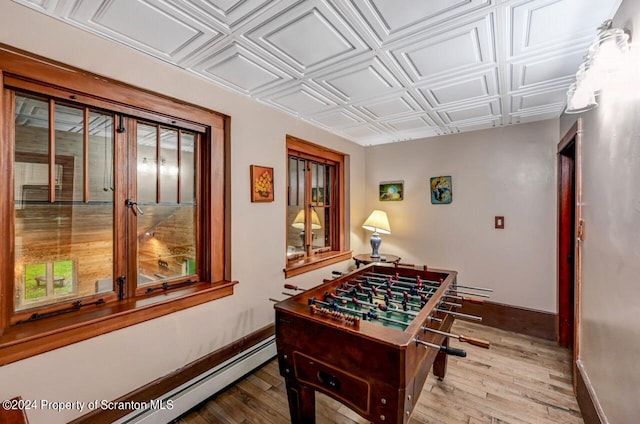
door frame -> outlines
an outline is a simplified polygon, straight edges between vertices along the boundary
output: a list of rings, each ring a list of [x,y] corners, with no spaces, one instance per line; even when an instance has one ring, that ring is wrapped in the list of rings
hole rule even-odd
[[[582,144],[583,122],[580,117],[567,132],[557,145],[558,163],[558,230],[557,271],[558,308],[557,325],[557,340],[560,345],[560,325],[566,311],[561,309],[562,302],[565,302],[570,293],[571,288],[573,285],[573,357],[572,363],[574,392],[576,388],[577,374],[576,362],[579,357],[581,288],[581,265],[582,243],[584,239],[584,223],[582,215]],[[561,202],[570,192],[565,179],[564,182],[562,176],[569,166],[573,166],[573,183],[575,200],[575,218],[568,223],[561,218]],[[569,232],[574,239],[573,283],[561,275],[560,270],[561,261],[566,261],[566,257],[561,258],[561,243],[567,239],[561,237]],[[574,152],[574,159],[572,163],[563,159],[563,152],[573,144]],[[567,228],[568,224],[573,228]]]

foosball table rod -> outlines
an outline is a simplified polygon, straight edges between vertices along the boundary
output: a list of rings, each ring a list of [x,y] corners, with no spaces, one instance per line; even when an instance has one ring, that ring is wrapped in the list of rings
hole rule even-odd
[[[362,291],[358,292],[356,288],[354,287],[348,289],[336,288],[336,291],[356,296],[363,296],[369,298],[365,291],[368,291],[372,293],[371,297],[377,300],[384,300],[387,305],[391,304],[412,306],[421,308],[423,303],[419,304],[411,301],[411,299],[422,300],[420,296],[414,296],[402,293],[390,291],[379,292],[366,287],[362,287]],[[394,296],[404,299],[404,303],[396,300]],[[388,300],[381,296],[383,293],[387,295]],[[428,299],[425,295],[424,302],[425,304]],[[355,293],[352,291],[356,289]],[[349,287],[348,283],[346,286]]]
[[[420,328],[424,331],[426,331],[458,339],[461,343],[466,343],[487,349],[491,348],[490,347],[490,342],[485,340],[469,337],[462,335],[458,335],[431,328],[424,326]]]
[[[414,288],[419,284],[409,281],[398,281],[390,282],[388,279],[380,277],[367,277],[369,278],[378,281],[375,283],[369,281],[369,284],[374,284],[379,287],[384,286],[384,284],[388,282],[402,286],[408,286]],[[490,298],[491,296],[486,294],[470,292],[462,290],[459,290],[455,288],[452,288],[445,291],[447,293],[463,294],[481,297],[486,298]],[[437,285],[428,284],[424,284],[422,289],[417,289],[418,293],[422,292],[429,291],[428,295],[432,294],[440,287],[438,283],[434,283]],[[366,282],[366,278],[365,280],[355,278],[355,281],[362,282]],[[423,283],[426,280],[422,280]],[[462,287],[461,285],[456,287]],[[491,290],[490,288],[485,290]]]
[[[493,292],[493,289],[489,288],[485,288],[481,287],[473,286],[459,285],[461,284],[454,283],[453,286],[462,288],[476,290],[476,291]]]
[[[411,284],[415,284],[415,277],[409,277],[401,276],[397,273],[394,275],[390,275],[381,273],[377,273],[369,272],[368,275],[372,275],[378,278],[396,277],[396,281],[405,281]],[[463,288],[470,289],[478,291],[493,292],[493,289],[474,286],[463,285],[455,283],[453,286]],[[438,281],[430,280],[420,280],[424,283],[432,286],[437,285],[438,287],[440,283]]]
[[[337,295],[338,294],[326,292],[325,295],[325,299],[329,297],[334,300],[339,300],[345,302],[351,302],[357,305],[363,305],[375,308],[380,308],[380,304],[372,303],[360,300],[354,297],[350,299],[346,297]],[[390,311],[401,313],[407,315],[414,316],[418,316],[419,312],[411,310],[397,309],[391,309]]]
[[[434,308],[434,310],[440,312],[449,314],[454,316],[455,317],[478,321],[482,321],[482,317],[477,316],[473,315],[456,312],[444,309],[436,308]]]
[[[484,300],[471,297],[468,297],[456,295],[446,294],[445,292],[444,297],[450,298],[458,300],[465,302],[482,305],[484,304]]]
[[[449,355],[457,356],[462,357],[466,357],[466,351],[456,348],[444,345],[439,345],[427,342],[421,340],[416,336],[413,341],[417,344],[421,344],[425,346],[425,348],[430,347],[436,349]]]

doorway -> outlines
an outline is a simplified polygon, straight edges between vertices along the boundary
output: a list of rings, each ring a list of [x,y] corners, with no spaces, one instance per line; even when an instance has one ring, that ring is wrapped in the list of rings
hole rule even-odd
[[[583,224],[581,218],[581,172],[580,168],[582,123],[580,118],[571,128],[558,144],[558,255],[557,259],[558,269],[558,302],[557,341],[559,346],[573,350],[574,368],[578,353],[578,333],[580,288],[580,243]]]

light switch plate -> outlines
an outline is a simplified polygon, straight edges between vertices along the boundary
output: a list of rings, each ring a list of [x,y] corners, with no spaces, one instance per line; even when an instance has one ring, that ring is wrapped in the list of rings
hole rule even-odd
[[[498,229],[504,229],[504,216],[495,216],[495,228]]]

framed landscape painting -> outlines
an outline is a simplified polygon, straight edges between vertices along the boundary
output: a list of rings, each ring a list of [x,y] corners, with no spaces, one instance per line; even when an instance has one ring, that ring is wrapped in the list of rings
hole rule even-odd
[[[403,201],[403,181],[394,181],[392,182],[384,182],[380,183],[379,188],[379,201]]]

